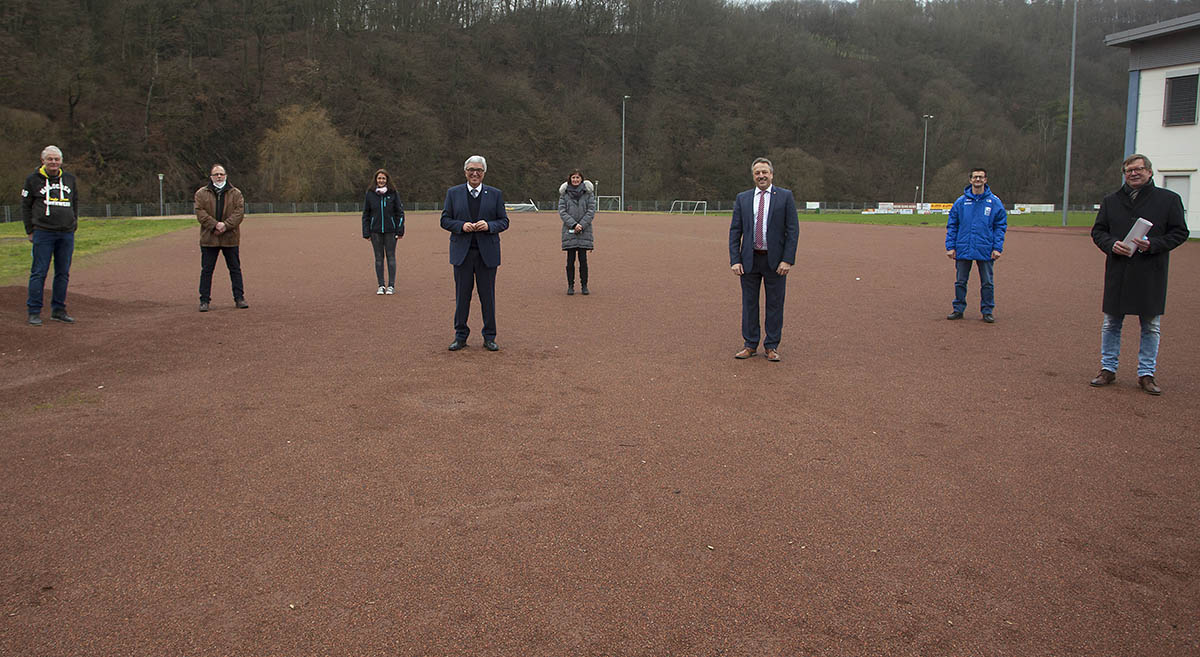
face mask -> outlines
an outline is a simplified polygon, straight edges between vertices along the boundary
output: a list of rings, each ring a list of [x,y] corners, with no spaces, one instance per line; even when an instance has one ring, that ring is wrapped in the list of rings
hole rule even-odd
[[[221,181],[219,182],[214,182],[213,184],[215,188],[219,190],[224,188],[226,186],[227,182],[228,181]]]

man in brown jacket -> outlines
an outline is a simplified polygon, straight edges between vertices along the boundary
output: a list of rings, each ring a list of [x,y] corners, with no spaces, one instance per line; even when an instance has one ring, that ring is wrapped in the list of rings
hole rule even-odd
[[[200,225],[200,243],[202,254],[202,268],[199,289],[200,300],[199,312],[207,312],[209,308],[212,278],[218,255],[223,254],[231,278],[233,298],[237,308],[244,309],[250,307],[245,300],[239,254],[239,230],[244,214],[244,199],[241,190],[228,184],[226,170],[221,164],[214,164],[210,170],[210,182],[196,191],[194,199],[196,217]]]

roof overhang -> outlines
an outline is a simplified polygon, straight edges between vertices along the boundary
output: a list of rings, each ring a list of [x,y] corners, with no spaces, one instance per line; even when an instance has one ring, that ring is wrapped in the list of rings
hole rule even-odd
[[[1190,30],[1200,29],[1200,12],[1148,25],[1135,28],[1105,36],[1104,45],[1109,46],[1130,48],[1141,43],[1157,38]]]

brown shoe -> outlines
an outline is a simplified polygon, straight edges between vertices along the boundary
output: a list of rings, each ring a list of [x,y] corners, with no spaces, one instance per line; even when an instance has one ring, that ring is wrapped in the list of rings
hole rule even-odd
[[[765,354],[768,361],[774,362],[778,362],[782,359],[776,349],[766,349]]]
[[[734,357],[737,359],[748,359],[756,354],[756,349],[746,347],[736,353]]]
[[[1108,385],[1114,382],[1116,377],[1115,373],[1106,369],[1101,369],[1097,376],[1090,381],[1090,385],[1094,387],[1100,387]]]
[[[1143,391],[1151,395],[1157,396],[1162,394],[1161,388],[1156,383],[1154,375],[1144,375],[1139,378],[1139,385]]]

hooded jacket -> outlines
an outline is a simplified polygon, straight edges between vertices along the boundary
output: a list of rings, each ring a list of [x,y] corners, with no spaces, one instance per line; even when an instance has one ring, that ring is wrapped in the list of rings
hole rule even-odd
[[[402,237],[405,231],[404,218],[404,208],[398,193],[389,183],[385,194],[379,194],[373,186],[366,191],[362,215],[362,238],[369,238],[372,233],[379,234],[394,234]]]
[[[594,247],[594,236],[592,224],[596,210],[596,199],[594,195],[594,186],[590,181],[584,180],[582,184],[584,190],[577,200],[567,193],[567,182],[562,183],[559,188],[560,198],[558,204],[558,210],[563,223],[562,230],[562,250],[580,248],[591,251]],[[576,234],[573,230],[576,224],[583,226],[582,231]]]
[[[74,232],[77,228],[77,192],[75,176],[60,169],[56,175],[47,174],[44,165],[27,177],[22,192],[22,217],[27,235],[31,235],[35,229],[59,232]]]
[[[992,261],[992,251],[1003,252],[1003,248],[1007,225],[1007,213],[1001,200],[992,193],[986,184],[982,193],[977,195],[972,192],[971,186],[967,185],[962,196],[957,199],[949,213],[945,245],[947,251],[955,249],[955,260],[977,260]]]

